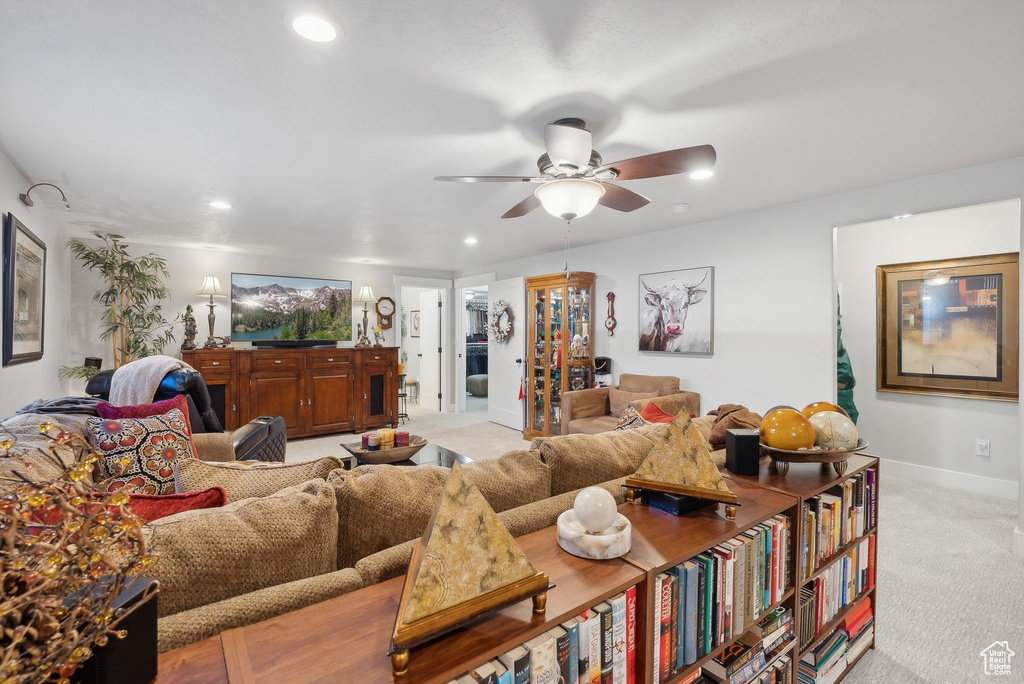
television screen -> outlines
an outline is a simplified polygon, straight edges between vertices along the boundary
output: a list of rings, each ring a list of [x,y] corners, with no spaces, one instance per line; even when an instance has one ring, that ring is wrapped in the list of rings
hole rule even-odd
[[[352,339],[352,281],[232,273],[231,279],[231,336],[233,340],[269,341],[274,340],[316,340],[331,341]]]

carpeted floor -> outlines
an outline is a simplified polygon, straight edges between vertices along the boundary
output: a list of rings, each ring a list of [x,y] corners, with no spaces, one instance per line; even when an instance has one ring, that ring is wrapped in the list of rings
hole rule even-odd
[[[1010,545],[1016,517],[1016,503],[886,476],[883,462],[881,481],[878,552],[876,649],[867,653],[844,681],[853,684],[961,683],[996,679],[983,674],[983,660],[980,652],[995,641],[1007,641],[1010,649],[1019,652],[1020,664],[1012,663],[1015,674],[995,681],[1024,682],[1024,559],[1013,556]],[[486,421],[486,413],[444,414],[410,405],[410,419],[403,428],[448,448],[475,458],[494,458],[509,450],[529,447],[518,432]],[[288,447],[288,461],[305,460],[338,452],[340,441],[353,439],[351,435],[334,435],[327,437],[292,441]]]

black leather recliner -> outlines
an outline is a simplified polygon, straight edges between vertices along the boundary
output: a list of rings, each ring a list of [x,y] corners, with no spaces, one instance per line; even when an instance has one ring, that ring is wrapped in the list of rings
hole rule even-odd
[[[188,404],[189,418],[193,433],[225,433],[213,406],[208,388],[202,375],[196,370],[176,369],[164,376],[154,396],[154,401],[170,399],[183,394]],[[285,420],[279,416],[260,416],[231,432],[236,460],[284,461],[286,440]],[[87,383],[86,394],[105,400],[109,398],[113,369],[96,373]]]

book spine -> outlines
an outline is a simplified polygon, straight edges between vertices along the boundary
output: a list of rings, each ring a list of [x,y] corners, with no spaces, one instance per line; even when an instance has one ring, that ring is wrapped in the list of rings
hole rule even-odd
[[[590,684],[600,684],[602,667],[601,669],[602,653],[601,643],[602,639],[602,625],[601,616],[594,612],[588,620],[589,628],[589,654],[588,658],[589,668],[589,680]]]
[[[676,579],[675,585],[677,593],[674,609],[674,639],[675,647],[674,654],[673,671],[678,671],[683,665],[684,638],[686,603],[686,568],[681,564],[672,569]]]
[[[664,575],[659,574],[655,579],[654,586],[653,646],[653,660],[652,664],[653,680],[653,684],[657,684],[661,681],[660,674],[661,650],[661,593]]]
[[[529,684],[530,680],[530,655],[528,652],[513,662],[513,684]]]
[[[745,588],[746,576],[745,560],[746,556],[746,545],[744,540],[738,537],[733,540],[737,545],[734,553],[736,561],[735,568],[734,618],[738,628],[738,633],[744,632],[750,619],[746,611],[746,592]]]
[[[600,613],[601,617],[601,664],[602,682],[606,672],[610,674],[612,671],[614,647],[613,616],[612,611],[610,608]]]
[[[621,594],[609,601],[612,607],[613,631],[613,649],[612,658],[613,680],[616,684],[624,684],[626,679],[626,617],[627,611],[625,594]]]
[[[579,625],[575,620],[571,620],[570,626],[566,628],[569,638],[569,683],[575,682],[578,684],[580,671],[579,666],[580,647],[579,634]]]
[[[669,667],[668,668],[670,675],[675,673],[681,665],[681,650],[682,646],[679,637],[680,608],[679,603],[681,596],[679,589],[679,576],[675,572],[671,577],[671,601],[670,634],[670,645],[669,649],[670,657],[668,660]]]
[[[506,670],[501,674],[497,676],[496,684],[513,684],[511,672]]]
[[[723,609],[724,621],[723,640],[737,636],[733,622],[734,561],[731,555],[723,558],[725,567],[724,588],[725,605]]]
[[[636,680],[636,631],[637,609],[636,587],[634,586],[628,589],[626,593],[627,622],[626,623],[626,680],[627,684],[635,684]]]
[[[674,652],[671,647],[671,621],[672,585],[670,576],[666,576],[663,581],[660,599],[660,612],[661,616],[660,625],[660,681],[667,682],[670,677],[674,658]]]
[[[697,562],[697,590],[696,621],[695,627],[697,651],[698,657],[703,656],[705,651],[704,617],[706,613],[705,584],[705,575],[706,569],[704,563],[699,560]]]
[[[567,631],[555,639],[555,649],[556,663],[560,681],[570,681],[570,637]]]
[[[683,664],[688,665],[694,663],[697,658],[697,593],[698,567],[692,563],[684,569],[685,575],[684,613]]]
[[[554,684],[558,677],[554,651],[554,638],[549,638],[541,645],[530,649],[530,684]]]
[[[721,557],[717,555],[713,555],[712,560],[714,567],[714,584],[712,614],[713,623],[712,626],[712,636],[715,648],[723,642],[724,602],[722,594],[724,570]]]
[[[713,639],[713,622],[715,610],[714,603],[714,560],[706,556],[703,563],[705,568],[704,607],[703,625],[704,637],[704,654],[710,654],[714,648]]]

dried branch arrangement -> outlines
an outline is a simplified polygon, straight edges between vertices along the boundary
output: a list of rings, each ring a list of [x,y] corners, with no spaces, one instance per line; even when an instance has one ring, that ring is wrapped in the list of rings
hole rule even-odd
[[[38,428],[49,444],[48,453],[36,450],[63,472],[56,478],[35,479],[31,460],[0,475],[0,625],[0,684],[24,684],[39,682],[67,683],[76,669],[111,638],[124,638],[125,632],[116,626],[130,611],[114,609],[114,601],[122,591],[130,574],[138,574],[153,558],[148,555],[141,522],[127,507],[131,495],[123,491],[105,492],[104,482],[89,483],[99,458],[84,438],[58,429],[46,421]],[[0,435],[0,458],[16,458],[22,453],[12,438]]]

